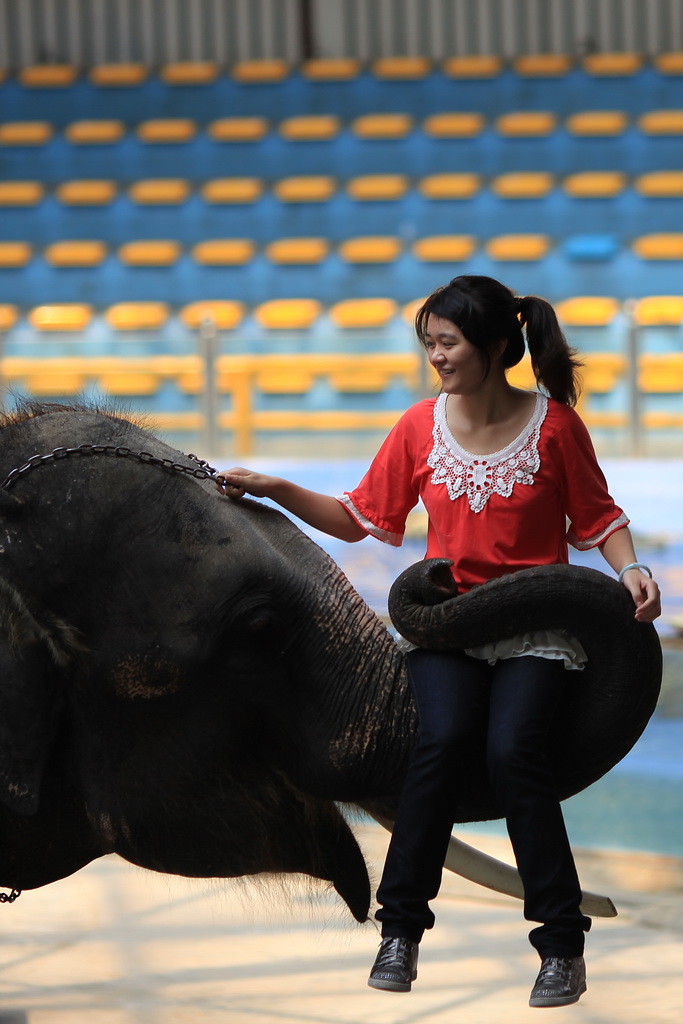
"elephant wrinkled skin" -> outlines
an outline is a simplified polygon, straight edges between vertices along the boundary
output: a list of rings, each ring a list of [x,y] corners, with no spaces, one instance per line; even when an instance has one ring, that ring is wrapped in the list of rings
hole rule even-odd
[[[213,482],[130,458],[102,455],[58,457],[40,463],[0,490],[0,886],[35,888],[70,874],[97,857],[112,852],[152,870],[197,877],[231,877],[267,872],[301,872],[331,882],[359,921],[367,917],[371,893],[364,859],[337,803],[349,803],[391,820],[415,734],[415,716],[402,655],[388,632],[329,557],[281,513],[247,499],[221,497]],[[598,572],[554,566],[510,576],[461,597],[452,595],[447,565],[425,561],[396,583],[391,603],[406,635],[426,645],[464,646],[533,624],[569,626],[589,651],[590,665],[557,722],[556,767],[563,798],[602,776],[633,744],[653,711],[662,670],[654,627],[634,624],[624,589]],[[32,404],[0,424],[0,479],[33,456],[83,444],[121,446],[192,468],[194,462],[122,417],[84,408]],[[458,821],[480,820],[501,814],[479,768],[458,809]]]

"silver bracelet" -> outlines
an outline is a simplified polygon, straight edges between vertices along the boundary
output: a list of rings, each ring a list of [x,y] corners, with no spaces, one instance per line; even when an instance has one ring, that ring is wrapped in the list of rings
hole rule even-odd
[[[619,583],[623,582],[624,573],[632,569],[638,569],[647,573],[651,579],[653,575],[651,569],[645,564],[638,562],[627,564],[620,572],[618,578]]]

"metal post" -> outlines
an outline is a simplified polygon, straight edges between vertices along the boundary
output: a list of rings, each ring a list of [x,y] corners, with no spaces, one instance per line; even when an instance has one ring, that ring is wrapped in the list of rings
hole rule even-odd
[[[204,441],[205,451],[208,458],[214,458],[219,454],[217,373],[216,369],[217,347],[218,334],[215,323],[211,318],[207,317],[201,320],[199,331],[199,342],[200,352],[204,365],[204,385],[202,393],[202,407],[204,422]]]
[[[639,338],[638,329],[635,318],[635,300],[627,300],[624,304],[624,312],[627,318],[627,369],[629,433],[628,440],[629,456],[642,456],[641,404],[639,386]]]

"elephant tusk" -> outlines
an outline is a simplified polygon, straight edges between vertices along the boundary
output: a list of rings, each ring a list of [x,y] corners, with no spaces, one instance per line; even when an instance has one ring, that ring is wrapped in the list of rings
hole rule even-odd
[[[444,865],[447,869],[473,882],[498,892],[523,900],[523,888],[517,869],[478,850],[451,835]],[[582,891],[581,910],[585,915],[595,917],[617,917],[616,907],[609,897]],[[391,820],[373,815],[376,821],[391,833],[394,824]]]

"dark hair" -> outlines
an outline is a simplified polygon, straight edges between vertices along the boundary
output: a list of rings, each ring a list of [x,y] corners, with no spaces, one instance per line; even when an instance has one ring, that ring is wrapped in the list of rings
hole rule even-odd
[[[553,308],[546,300],[533,295],[520,297],[497,280],[480,275],[462,275],[434,291],[426,300],[416,314],[415,327],[419,339],[424,344],[427,333],[427,322],[430,314],[450,321],[458,327],[466,339],[479,350],[484,360],[486,374],[490,372],[492,350],[503,338],[507,343],[502,355],[502,366],[507,369],[519,363],[525,353],[525,333],[535,379],[552,398],[569,406],[576,404],[580,388],[578,369],[581,365],[574,350],[568,345]]]

